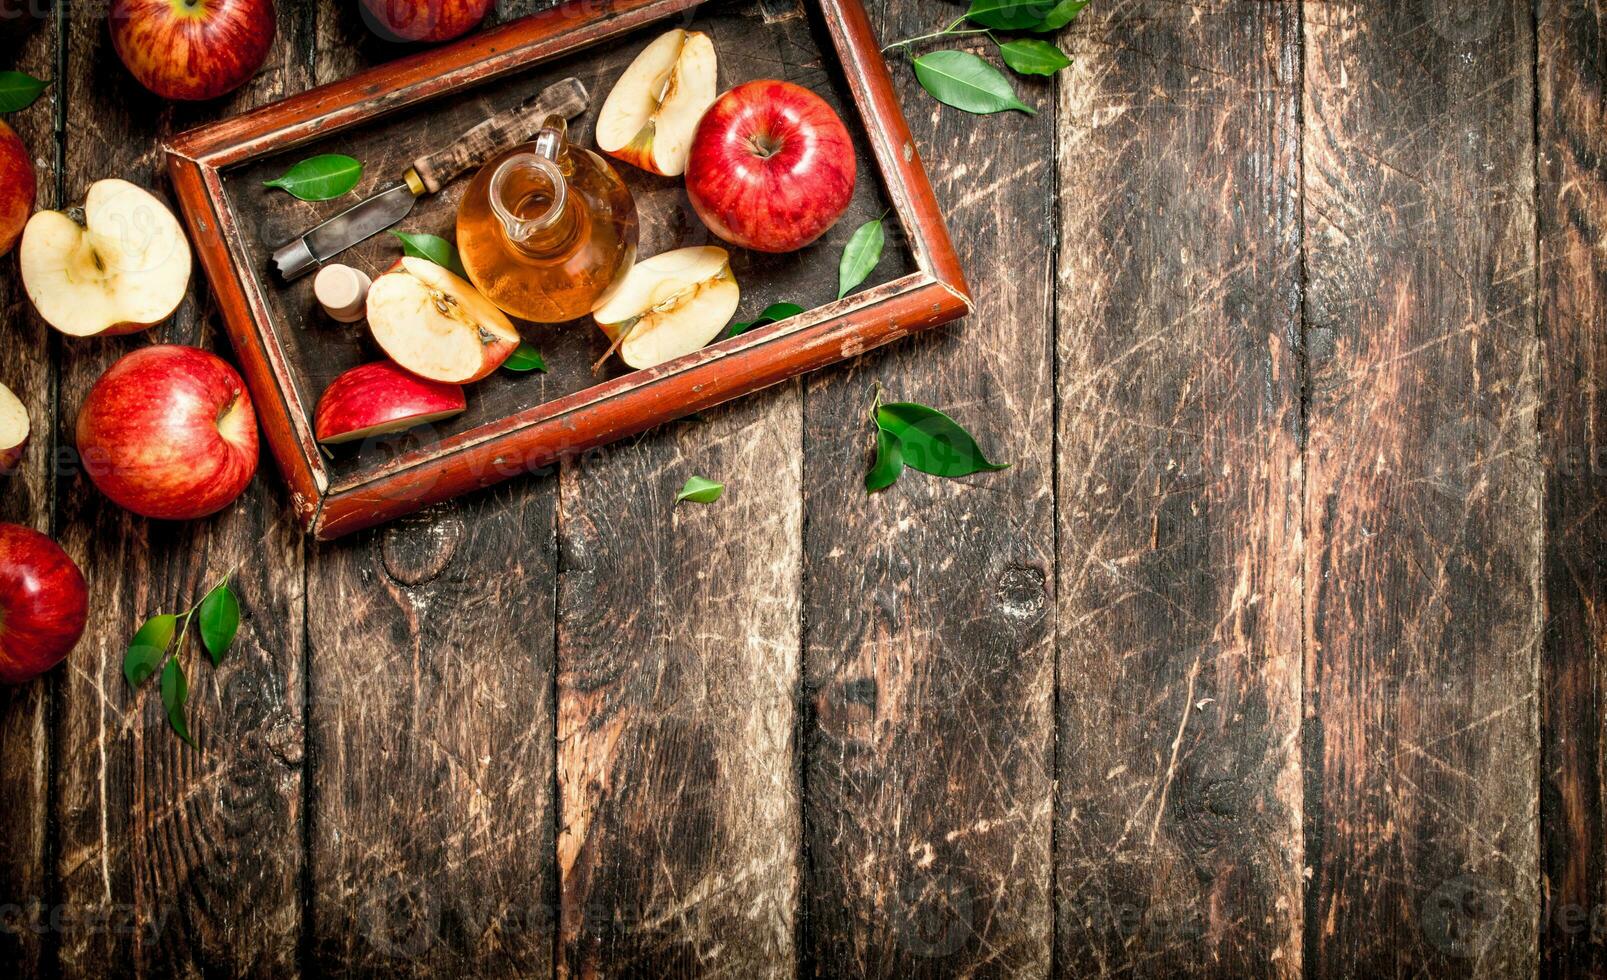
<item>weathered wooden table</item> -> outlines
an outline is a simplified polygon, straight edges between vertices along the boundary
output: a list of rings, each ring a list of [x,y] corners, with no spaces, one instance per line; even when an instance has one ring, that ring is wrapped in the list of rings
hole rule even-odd
[[[293,531],[271,470],[223,517],[189,526],[151,525],[104,504],[75,467],[70,420],[103,367],[151,338],[64,342],[32,316],[9,259],[0,270],[0,373],[53,428],[0,500],[0,518],[51,530],[84,565],[94,591],[91,630],[64,670],[0,698],[0,960],[28,974],[782,975],[1521,976],[1607,972],[1607,507],[1607,248],[1607,9],[1600,0],[1323,2],[1096,0],[1063,40],[1077,64],[1052,82],[1017,84],[1038,115],[977,118],[936,105],[898,65],[906,108],[981,304],[969,321],[386,529],[316,548]],[[59,80],[43,102],[10,118],[42,163],[42,206],[74,200],[93,179],[118,174],[158,185],[158,138],[397,54],[364,29],[353,2],[282,3],[276,54],[249,88],[219,105],[169,107],[137,89],[112,54],[98,6],[4,33],[1,64]],[[222,670],[195,670],[194,752],[166,731],[156,697],[131,695],[119,674],[126,639],[146,615],[179,607],[238,562],[243,638]],[[907,476],[889,493],[865,496],[868,391],[874,383],[957,414],[1011,470],[959,482]],[[885,40],[937,30],[959,7],[923,0],[872,5]],[[219,333],[203,289],[156,338],[210,345]],[[713,508],[672,507],[673,491],[695,470],[732,488]]]

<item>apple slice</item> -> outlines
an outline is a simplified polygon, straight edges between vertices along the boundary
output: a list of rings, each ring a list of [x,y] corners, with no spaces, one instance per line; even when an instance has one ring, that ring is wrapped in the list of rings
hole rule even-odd
[[[602,330],[609,336],[624,362],[635,369],[652,367],[704,347],[730,321],[740,303],[740,290],[731,270],[727,251],[715,246],[698,246],[663,253],[637,263],[607,294],[592,315]]]
[[[24,405],[10,389],[0,383],[0,475],[6,475],[13,471],[25,452],[30,433],[30,420]]]
[[[191,251],[180,225],[162,201],[144,189],[120,179],[104,179],[91,184],[82,208],[82,225],[64,212],[40,211],[25,226],[19,250],[19,263],[25,291],[42,318],[58,331],[74,337],[131,333],[149,328],[168,318],[184,299],[191,272]]]
[[[599,148],[618,159],[662,176],[677,176],[684,173],[697,125],[717,96],[717,58],[711,39],[703,33],[674,29],[656,39],[641,52],[620,77],[601,108],[595,128]]]
[[[520,345],[520,336],[505,314],[462,278],[427,260],[404,256],[397,266],[374,281],[367,296],[367,318],[372,335],[386,355],[407,371],[427,380],[457,384],[476,382],[496,370]]]
[[[333,445],[392,433],[458,415],[467,407],[461,386],[426,380],[415,376],[386,360],[353,368],[335,379],[322,396],[316,410],[315,429],[318,442]]]

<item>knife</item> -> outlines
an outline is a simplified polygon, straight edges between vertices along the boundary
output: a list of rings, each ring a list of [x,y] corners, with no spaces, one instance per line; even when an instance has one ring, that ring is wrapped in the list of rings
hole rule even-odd
[[[501,151],[525,142],[552,113],[571,119],[586,108],[590,94],[578,79],[569,77],[542,90],[521,105],[492,116],[461,135],[451,146],[415,159],[401,180],[275,250],[272,260],[284,281],[294,280],[344,250],[397,223],[410,213],[418,197],[438,192],[446,183]]]

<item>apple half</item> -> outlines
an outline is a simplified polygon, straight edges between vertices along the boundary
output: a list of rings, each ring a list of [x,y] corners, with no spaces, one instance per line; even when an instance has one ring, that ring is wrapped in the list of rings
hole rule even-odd
[[[496,370],[520,345],[520,336],[508,317],[468,282],[435,263],[415,257],[404,257],[393,268],[373,281],[366,303],[368,325],[375,340],[392,362],[423,379],[454,384],[464,384],[480,380]]]
[[[119,179],[104,179],[91,184],[81,209],[82,223],[60,210],[35,213],[24,228],[19,251],[19,265],[25,291],[41,317],[60,333],[76,337],[133,333],[154,326],[171,316],[185,296],[192,268],[191,249],[176,218],[161,200],[143,188]]]
[[[415,376],[387,360],[353,368],[335,379],[321,397],[315,413],[315,431],[318,442],[333,445],[394,433],[461,414],[467,408],[463,389],[457,385],[426,380]]]
[[[30,433],[30,421],[26,408],[17,396],[6,385],[0,384],[0,475],[6,475],[12,472],[20,461],[26,449]]]
[[[599,113],[596,125],[597,146],[608,154],[647,171],[665,176],[678,176],[685,172],[696,126],[717,96],[717,60],[714,45],[705,33],[674,29],[652,41],[629,65],[610,92]]]
[[[593,318],[617,348],[622,361],[634,368],[650,368],[702,348],[718,334],[739,308],[740,290],[730,266],[729,253],[715,246],[698,246],[662,253],[635,264],[622,280],[615,284],[594,311]]]

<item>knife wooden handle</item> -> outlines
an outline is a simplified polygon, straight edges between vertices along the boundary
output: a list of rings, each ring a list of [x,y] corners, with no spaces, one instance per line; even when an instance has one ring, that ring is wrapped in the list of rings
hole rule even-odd
[[[590,98],[586,88],[577,78],[570,77],[545,88],[523,104],[490,117],[463,134],[451,146],[415,159],[411,167],[429,193],[436,193],[447,183],[470,168],[477,167],[494,155],[528,140],[540,127],[549,115],[558,114],[566,119],[573,118],[586,108]]]

